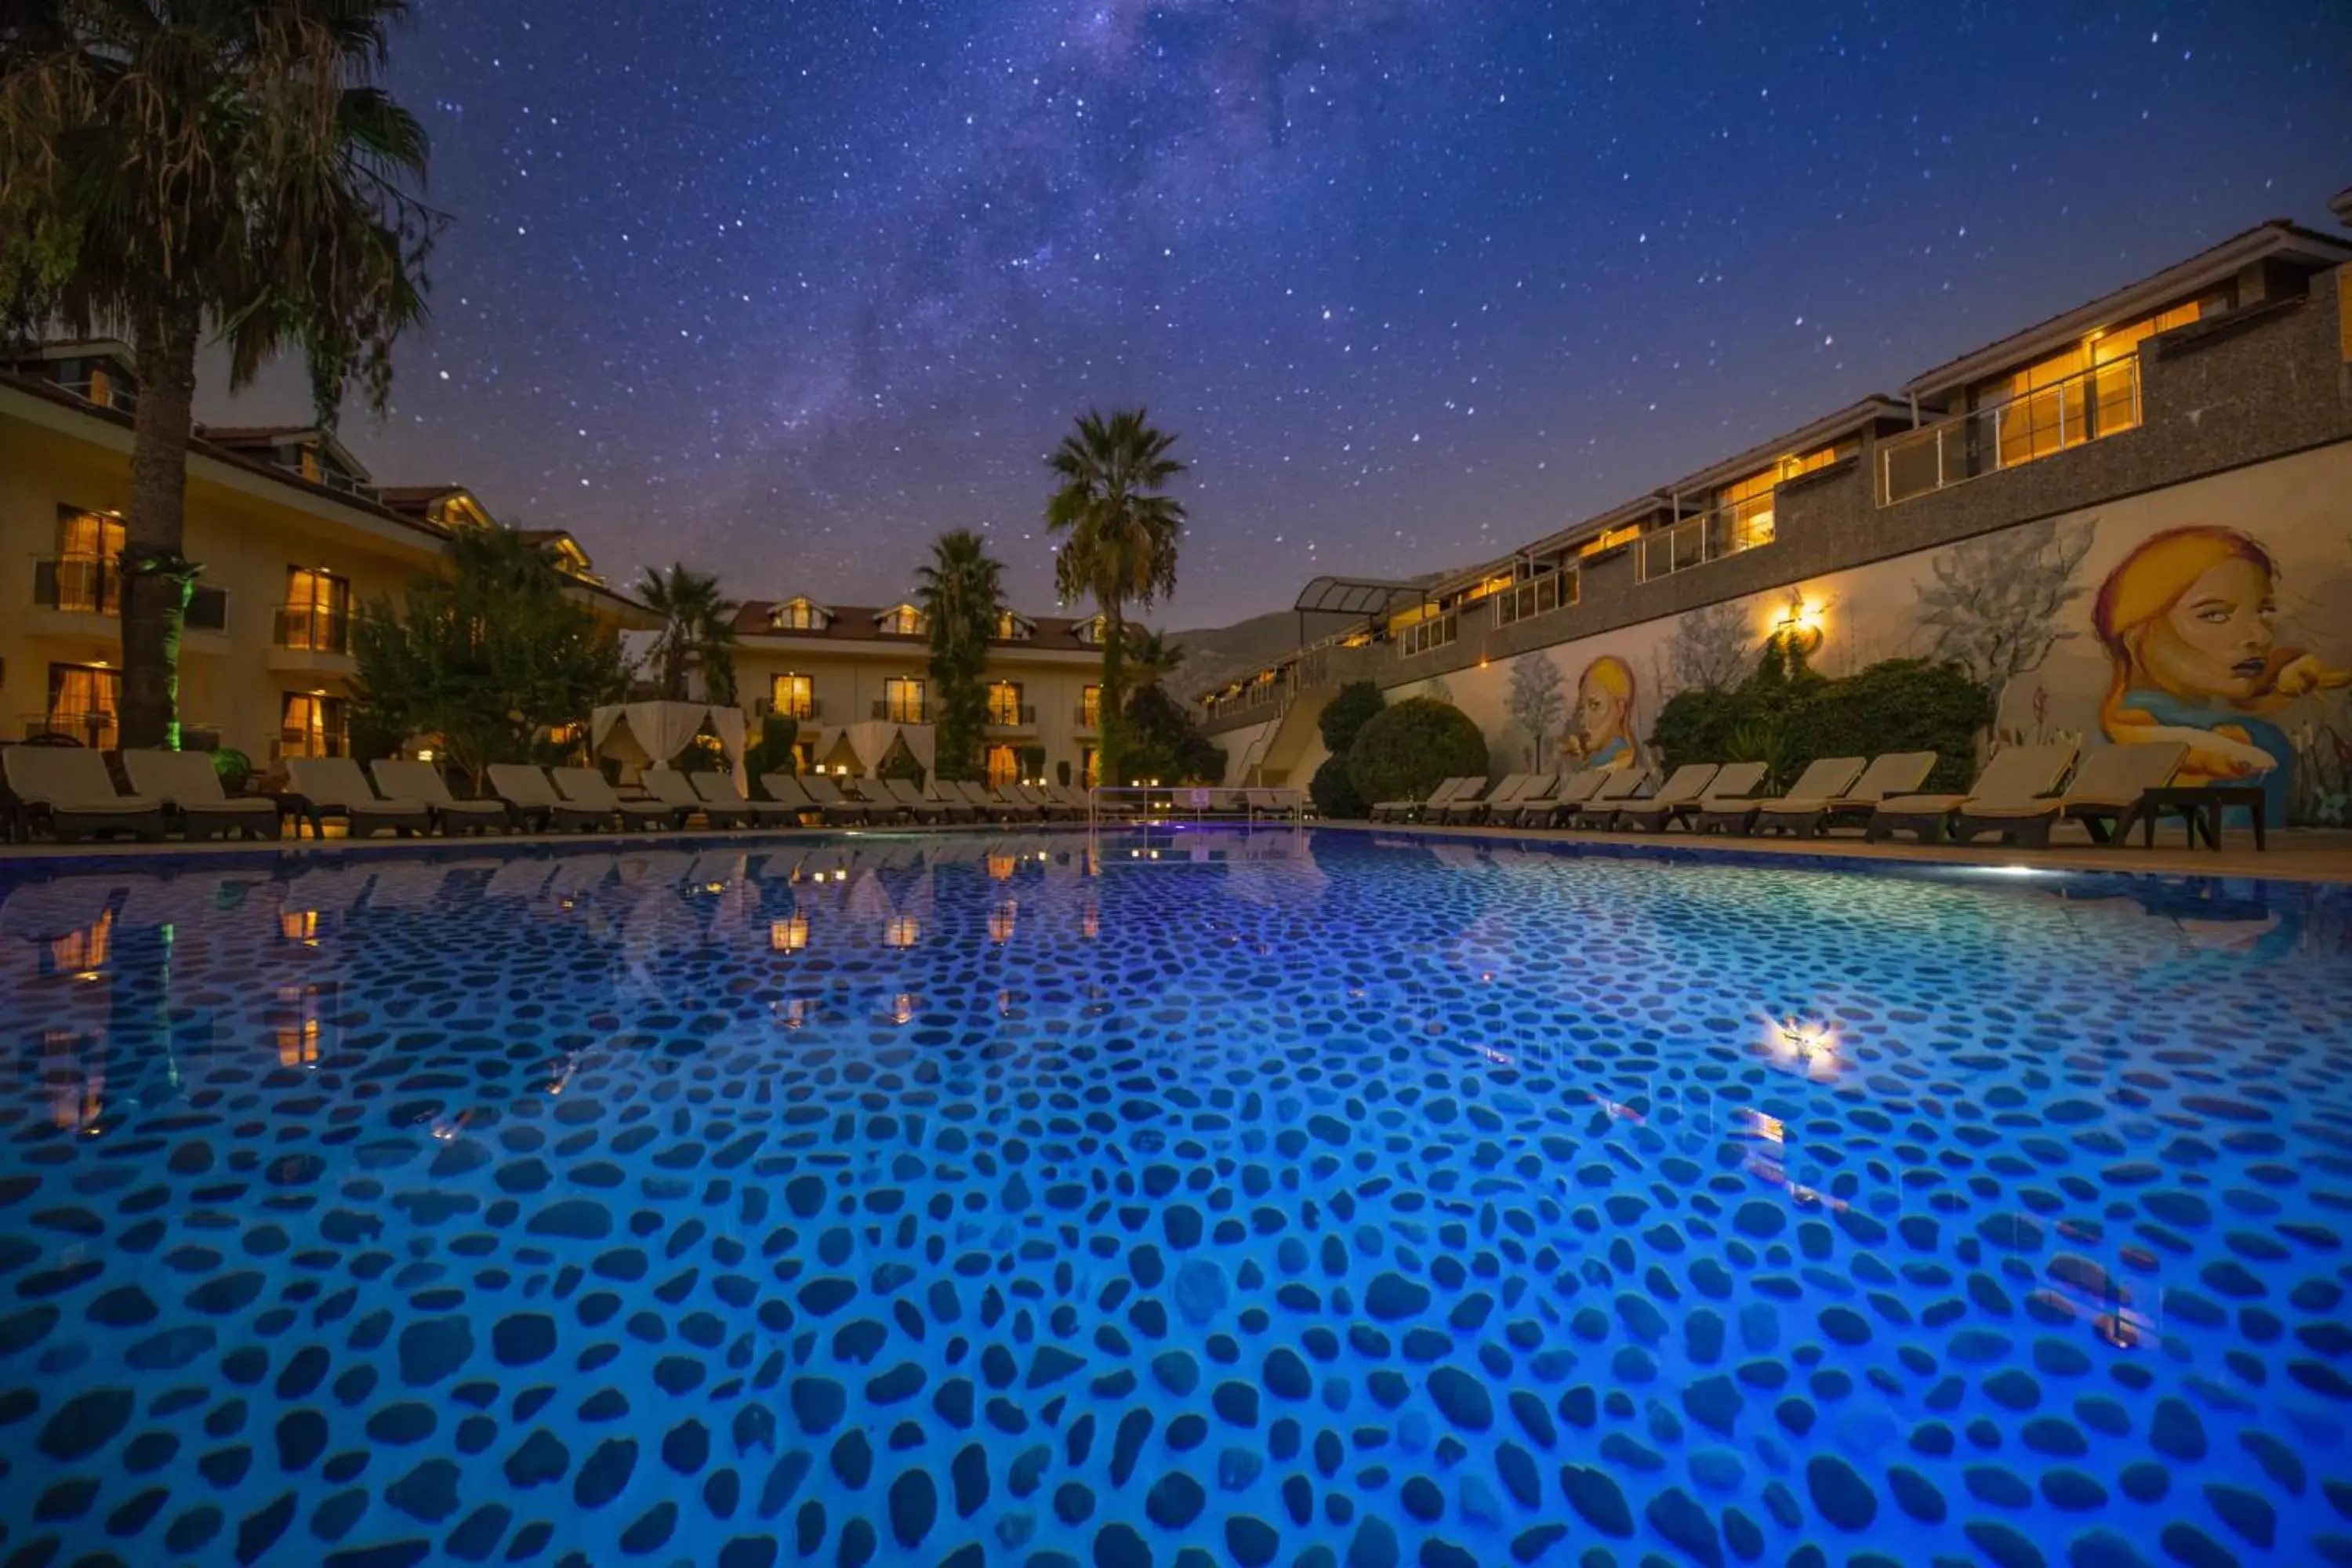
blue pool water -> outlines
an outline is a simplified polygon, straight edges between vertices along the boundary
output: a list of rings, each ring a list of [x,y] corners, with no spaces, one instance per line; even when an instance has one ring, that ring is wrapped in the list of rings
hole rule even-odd
[[[619,853],[455,851],[0,873],[0,1562],[1251,1564],[2309,1564],[2352,1562],[2345,1225],[2352,1196],[2352,896],[2250,882],[1760,866],[1283,832],[1117,839],[867,837]]]

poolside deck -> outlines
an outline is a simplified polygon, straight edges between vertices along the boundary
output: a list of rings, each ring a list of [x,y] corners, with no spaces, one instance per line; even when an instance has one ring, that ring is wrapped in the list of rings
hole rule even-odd
[[[2179,826],[2165,826],[2154,847],[2098,847],[2084,837],[2063,838],[2045,849],[2019,849],[1993,844],[1923,846],[1910,841],[1865,844],[1858,832],[1810,839],[1615,832],[1345,823],[1312,824],[1324,830],[1480,842],[1592,844],[1621,852],[1652,850],[1673,858],[1721,852],[2003,868],[2113,871],[2352,883],[2352,829],[2273,829],[2267,850],[2256,852],[2249,832],[2231,829],[2221,850],[2189,846]],[[0,865],[114,858],[256,856],[328,848],[340,852],[397,855],[436,846],[488,851],[510,846],[609,849],[665,842],[680,845],[819,838],[852,834],[990,836],[1084,832],[1085,824],[744,829],[726,832],[517,834],[470,838],[308,838],[264,841],[0,845]]]

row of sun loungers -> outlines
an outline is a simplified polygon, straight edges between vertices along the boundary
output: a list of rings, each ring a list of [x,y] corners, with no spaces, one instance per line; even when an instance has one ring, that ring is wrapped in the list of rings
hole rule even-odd
[[[548,830],[682,829],[698,817],[709,827],[1066,822],[1133,815],[1127,805],[1097,805],[1073,786],[1019,785],[992,791],[974,782],[934,781],[929,794],[905,780],[862,779],[863,794],[848,794],[832,778],[769,773],[758,781],[767,798],[748,798],[727,773],[649,770],[641,776],[648,798],[625,798],[593,768],[494,764],[487,772],[494,799],[459,800],[433,763],[416,760],[380,759],[364,771],[351,758],[288,758],[288,790],[278,796],[228,796],[205,753],[132,749],[121,753],[131,793],[119,792],[100,752],[87,748],[20,745],[5,750],[5,774],[11,794],[61,842],[120,836],[155,840],[174,830],[192,839],[242,836],[276,839],[288,812],[319,830],[336,820],[353,837]]]
[[[1996,835],[2007,842],[2043,847],[2057,822],[2080,821],[2099,843],[2118,835],[2148,793],[2169,785],[2186,757],[2179,743],[2109,745],[2082,759],[2073,742],[2006,747],[1993,756],[1970,789],[1958,794],[1918,794],[1938,759],[1926,752],[1816,760],[1780,796],[1761,794],[1768,768],[1762,763],[1684,764],[1649,789],[1654,775],[1638,767],[1507,775],[1492,785],[1475,776],[1444,780],[1425,800],[1381,802],[1372,808],[1372,820],[1543,827],[1667,829],[1679,824],[1695,832],[1817,836],[1834,824],[1862,819],[1870,842],[1907,831],[1926,843]]]

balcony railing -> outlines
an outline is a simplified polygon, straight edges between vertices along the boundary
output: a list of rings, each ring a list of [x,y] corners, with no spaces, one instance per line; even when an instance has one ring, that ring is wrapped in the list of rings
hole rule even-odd
[[[1580,596],[1580,574],[1573,570],[1549,572],[1520,583],[1496,596],[1496,625],[1502,627],[1579,603]]]
[[[872,719],[904,724],[923,724],[929,722],[925,704],[919,700],[881,699],[873,700],[871,710]]]
[[[371,501],[379,501],[382,494],[378,486],[358,480],[333,468],[320,467],[313,481],[331,490],[351,495]]]
[[[1878,448],[1878,502],[1885,506],[1953,486],[1970,479],[2042,458],[2096,438],[2138,426],[2142,420],[2140,363],[2136,355],[2097,365],[2051,384],[1882,442]]]
[[[78,381],[57,383],[62,389],[97,405],[110,407],[126,414],[135,414],[138,400],[135,393],[108,378],[104,380],[85,379]]]
[[[803,723],[816,720],[823,710],[821,700],[812,697],[795,701],[778,702],[771,699],[760,700],[754,711],[759,718],[790,718]]]
[[[987,721],[992,726],[1002,728],[1014,728],[1034,727],[1036,722],[1037,709],[1032,704],[1004,704],[992,703],[989,709]]]
[[[1640,579],[1649,581],[1773,542],[1775,535],[1773,503],[1776,492],[1769,492],[1642,536]]]
[[[1099,728],[1099,703],[1083,703],[1074,710],[1074,721],[1079,728]]]
[[[349,654],[350,617],[346,612],[310,606],[284,606],[274,612],[273,646],[282,648],[341,655]]]
[[[121,607],[121,582],[119,568],[113,562],[92,559],[57,559],[37,561],[34,598],[37,607],[72,613],[120,616]]]
[[[26,741],[47,735],[67,737],[92,749],[112,749],[120,743],[117,715],[110,711],[58,710],[24,717],[21,722],[21,733]]]

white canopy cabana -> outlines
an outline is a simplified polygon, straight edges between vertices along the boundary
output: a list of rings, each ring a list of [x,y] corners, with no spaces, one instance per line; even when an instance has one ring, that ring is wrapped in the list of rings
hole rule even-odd
[[[840,739],[845,741],[856,758],[861,771],[870,776],[889,754],[895,743],[903,739],[910,754],[929,776],[935,765],[935,731],[929,724],[901,724],[890,720],[860,721],[845,727],[840,732]]]
[[[744,766],[745,728],[742,712],[732,705],[657,700],[598,707],[592,715],[591,740],[594,754],[644,766],[666,767],[708,724],[732,766],[735,787],[742,790],[746,784]]]

